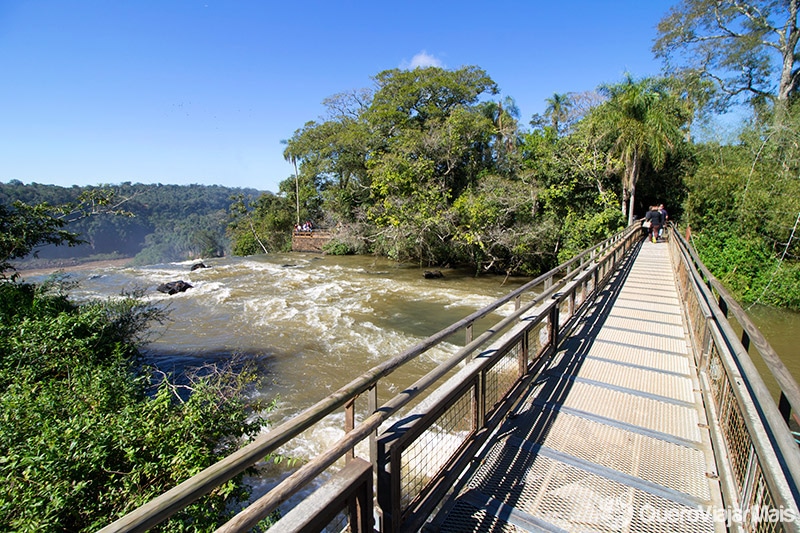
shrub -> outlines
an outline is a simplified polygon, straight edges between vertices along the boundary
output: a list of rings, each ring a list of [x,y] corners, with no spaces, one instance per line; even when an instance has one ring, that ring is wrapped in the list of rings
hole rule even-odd
[[[73,304],[59,287],[0,282],[0,478],[0,529],[18,531],[95,531],[205,468],[238,448],[242,440],[257,434],[266,422],[260,416],[250,417],[257,406],[246,403],[242,392],[254,376],[246,371],[223,369],[187,377],[180,386],[142,366],[137,347],[150,322],[164,318],[159,310],[131,296],[110,302]],[[210,531],[250,492],[239,476],[159,527],[163,531]]]
[[[746,304],[755,302],[800,310],[800,267],[796,264],[778,261],[763,239],[757,236],[749,236],[730,231],[707,228],[704,232],[693,234],[693,242],[703,262],[726,287],[737,300]]]

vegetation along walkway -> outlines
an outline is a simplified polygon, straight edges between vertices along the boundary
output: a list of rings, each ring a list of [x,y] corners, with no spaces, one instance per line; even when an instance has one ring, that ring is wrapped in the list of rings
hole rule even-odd
[[[493,441],[488,443],[429,527],[441,531],[708,531],[723,530],[721,496],[695,366],[666,243],[643,243],[628,267],[619,270],[548,367],[504,423]]]

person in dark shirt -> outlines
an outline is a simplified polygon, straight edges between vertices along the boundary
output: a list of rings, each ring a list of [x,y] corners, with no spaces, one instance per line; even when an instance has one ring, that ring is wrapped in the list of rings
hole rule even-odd
[[[666,210],[663,203],[659,204],[658,208],[661,213],[662,217],[662,224],[657,237],[662,238],[663,232],[667,224],[669,218]]]
[[[663,222],[662,212],[658,208],[658,206],[650,206],[650,210],[646,213],[645,218],[645,222],[649,221],[651,225],[650,228],[650,237],[653,243],[657,243],[659,232]]]

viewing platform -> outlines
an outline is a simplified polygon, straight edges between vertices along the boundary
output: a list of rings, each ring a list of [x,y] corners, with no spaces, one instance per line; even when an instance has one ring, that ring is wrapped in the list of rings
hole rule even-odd
[[[299,230],[294,230],[292,236],[292,252],[300,252],[323,253],[323,248],[331,239],[331,232],[327,229],[315,229],[307,231]]]

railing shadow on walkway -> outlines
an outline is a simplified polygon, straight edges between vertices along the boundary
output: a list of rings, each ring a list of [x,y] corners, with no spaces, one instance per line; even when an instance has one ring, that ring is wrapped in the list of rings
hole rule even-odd
[[[507,416],[507,420],[492,437],[492,442],[500,443],[501,449],[495,453],[491,468],[481,473],[481,479],[501,479],[499,483],[492,483],[491,493],[503,495],[502,508],[485,515],[479,530],[492,530],[503,522],[510,522],[521,492],[519,488],[526,483],[526,469],[520,466],[528,464],[538,455],[538,443],[544,442],[575,382],[573,378],[578,374],[598,333],[603,327],[619,295],[620,289],[626,281],[641,247],[640,242],[629,253],[621,267],[613,274],[604,288],[598,293],[585,312],[574,316],[563,328],[570,334],[539,375],[530,385],[530,389],[537,389],[535,402],[528,402],[529,394],[524,394]],[[474,482],[474,475],[478,469],[486,465],[479,454],[454,487],[452,493],[457,494],[464,489],[466,483]],[[477,508],[497,505],[497,502],[483,501],[487,492],[478,484],[467,496]],[[525,525],[535,528],[553,528],[552,524],[534,521]],[[529,516],[524,518],[517,516],[515,521],[522,524],[533,519]],[[446,507],[438,514],[447,516],[448,511]],[[514,443],[508,444],[505,439],[513,439]],[[448,505],[453,505],[456,500],[451,500]],[[437,531],[435,526],[429,531]]]

